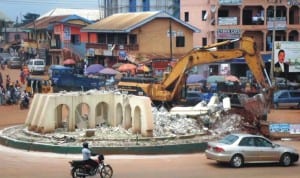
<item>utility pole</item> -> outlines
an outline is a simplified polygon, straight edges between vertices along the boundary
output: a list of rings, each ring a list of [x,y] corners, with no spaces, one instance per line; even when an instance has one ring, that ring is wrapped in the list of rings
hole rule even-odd
[[[272,83],[273,85],[274,83],[274,67],[275,51],[274,46],[275,46],[276,30],[276,15],[277,7],[276,9],[277,1],[278,0],[274,0],[274,5],[273,20],[272,36],[272,56],[271,54],[272,58],[271,63],[270,75]]]
[[[172,23],[170,18],[169,23],[169,30],[170,44],[170,60],[174,59],[173,58],[173,52],[172,47],[173,49],[172,44],[172,39],[173,35],[172,30]]]

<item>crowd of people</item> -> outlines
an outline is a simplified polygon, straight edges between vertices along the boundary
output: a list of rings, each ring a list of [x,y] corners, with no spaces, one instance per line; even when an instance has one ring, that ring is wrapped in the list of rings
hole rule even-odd
[[[28,95],[27,93],[22,86],[24,85],[27,77],[28,77],[29,73],[28,73],[22,68],[20,71],[20,82],[19,80],[13,81],[12,80],[9,74],[7,74],[4,77],[0,71],[0,105],[5,105],[18,104],[22,99],[26,99],[27,101]]]

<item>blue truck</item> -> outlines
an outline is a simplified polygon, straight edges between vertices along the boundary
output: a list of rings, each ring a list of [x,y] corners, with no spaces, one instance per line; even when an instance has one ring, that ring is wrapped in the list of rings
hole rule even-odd
[[[53,91],[53,92],[57,92],[65,90],[66,91],[85,91],[93,89],[99,89],[102,87],[106,86],[106,81],[105,76],[86,76],[79,73],[75,68],[58,65],[51,65],[49,69],[49,75],[51,80]]]

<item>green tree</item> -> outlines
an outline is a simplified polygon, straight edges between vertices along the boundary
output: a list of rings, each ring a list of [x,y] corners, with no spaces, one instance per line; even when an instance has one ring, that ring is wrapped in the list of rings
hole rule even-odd
[[[32,13],[28,13],[24,15],[22,21],[21,25],[25,25],[32,22],[39,17],[41,16],[38,14]]]

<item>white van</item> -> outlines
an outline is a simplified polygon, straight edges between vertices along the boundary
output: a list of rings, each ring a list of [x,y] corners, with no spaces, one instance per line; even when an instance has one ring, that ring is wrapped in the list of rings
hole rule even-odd
[[[30,73],[34,74],[32,73],[37,73],[44,74],[46,66],[45,64],[45,60],[43,59],[30,59],[28,63],[28,68],[30,72]]]

